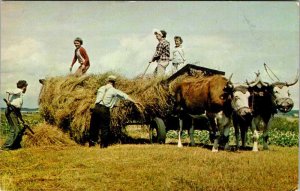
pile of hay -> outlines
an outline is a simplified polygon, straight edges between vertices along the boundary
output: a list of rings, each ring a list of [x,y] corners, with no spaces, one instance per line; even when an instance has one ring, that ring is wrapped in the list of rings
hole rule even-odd
[[[72,139],[79,143],[85,143],[87,140],[91,114],[90,110],[94,105],[96,97],[97,89],[101,86],[106,84],[106,79],[109,75],[113,74],[117,76],[116,87],[129,95],[135,100],[143,104],[144,108],[138,108],[130,102],[126,101],[119,102],[118,106],[112,109],[112,131],[116,134],[121,134],[123,128],[125,124],[136,120],[143,121],[149,121],[155,116],[163,117],[172,111],[173,107],[172,97],[168,88],[161,83],[161,79],[150,78],[144,79],[140,78],[128,79],[115,73],[110,72],[98,75],[88,75],[80,77],[69,76],[51,77],[45,79],[44,84],[41,90],[39,99],[40,113],[48,123],[57,126],[65,131],[69,132]],[[117,135],[116,137],[121,137]]]
[[[33,128],[34,134],[29,133],[29,132],[24,135],[22,142],[22,146],[26,148],[34,147],[47,146],[69,146],[76,145],[76,143],[72,140],[71,140],[69,136],[62,131],[62,130],[55,126],[49,125],[45,123],[41,123],[34,127]]]

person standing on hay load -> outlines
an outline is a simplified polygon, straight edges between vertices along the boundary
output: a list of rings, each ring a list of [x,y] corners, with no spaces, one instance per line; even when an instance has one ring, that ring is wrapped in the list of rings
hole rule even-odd
[[[104,148],[108,147],[109,143],[110,129],[110,109],[113,108],[118,99],[127,100],[131,101],[132,102],[137,105],[142,105],[131,98],[125,93],[115,88],[116,77],[112,75],[110,75],[107,79],[107,84],[103,86],[102,86],[98,89],[94,109],[92,110],[90,126],[89,133],[90,138],[89,139],[89,146],[95,146],[98,140],[99,134],[100,136],[100,148]]]
[[[170,43],[165,39],[167,34],[167,32],[163,30],[156,30],[155,28],[154,33],[159,43],[157,45],[155,53],[152,59],[149,63],[157,62],[157,66],[154,72],[154,76],[157,77],[163,76],[165,73],[166,69],[169,64],[170,54]]]
[[[77,37],[74,41],[75,48],[76,46],[74,55],[73,60],[70,66],[70,72],[72,72],[73,65],[77,62],[77,59],[80,65],[79,67],[74,74],[76,75],[74,76],[80,76],[86,73],[90,66],[89,56],[88,55],[86,51],[82,46],[83,42],[81,38]]]
[[[183,41],[181,37],[179,36],[175,36],[174,39],[175,43],[175,47],[173,51],[172,52],[173,57],[169,60],[172,61],[172,74],[176,73],[179,70],[185,66],[185,57],[184,50],[182,46]]]
[[[11,150],[21,148],[20,144],[22,139],[23,133],[24,132],[21,126],[20,121],[22,122],[23,126],[25,126],[25,123],[22,117],[21,113],[21,109],[23,102],[23,94],[25,94],[28,85],[26,81],[24,80],[19,80],[17,83],[17,88],[12,90],[7,90],[6,92],[7,96],[7,100],[5,100],[7,104],[7,108],[5,112],[5,115],[7,119],[10,128],[8,136],[5,142],[0,149],[5,150]]]

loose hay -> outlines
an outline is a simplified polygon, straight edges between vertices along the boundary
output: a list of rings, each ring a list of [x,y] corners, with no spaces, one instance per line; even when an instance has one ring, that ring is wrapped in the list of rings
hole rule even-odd
[[[79,143],[84,143],[87,141],[88,131],[90,124],[90,110],[94,105],[96,97],[97,89],[101,86],[106,84],[106,78],[113,73],[109,72],[101,75],[88,75],[77,78],[73,76],[65,76],[46,78],[40,93],[39,103],[41,116],[42,115],[48,123],[55,125],[69,132],[72,139]],[[128,79],[117,74],[113,74],[118,77],[116,83],[116,87],[128,94],[135,100],[143,104],[144,108],[138,108],[130,102],[126,101],[119,102],[111,111],[112,125],[112,131],[115,135],[113,136],[120,138],[119,133],[120,135],[126,123],[137,121],[147,121],[156,116],[163,117],[172,110],[173,104],[168,88],[161,84],[161,79],[150,78],[144,79],[140,78]]]
[[[62,131],[62,130],[55,126],[49,125],[45,123],[41,123],[39,124],[33,128],[34,134],[29,133],[29,132],[24,135],[22,143],[23,147],[28,148],[32,147],[49,146],[69,146],[77,144],[72,140],[71,140],[69,136],[63,132]]]

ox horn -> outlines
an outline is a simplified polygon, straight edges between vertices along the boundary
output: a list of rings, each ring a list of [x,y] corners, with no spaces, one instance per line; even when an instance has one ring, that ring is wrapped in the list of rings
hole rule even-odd
[[[249,84],[248,80],[246,80],[246,84],[250,87],[255,87],[253,86],[257,85],[260,80],[259,73],[255,75],[257,75],[257,76],[254,82],[250,83]]]
[[[250,86],[246,83],[243,83],[238,85],[239,86],[247,88]]]
[[[298,82],[299,76],[299,69],[297,72],[297,75],[294,81],[295,82],[290,83],[286,82],[286,86],[290,86],[294,85]]]
[[[260,76],[259,75],[259,80],[262,85],[264,86],[268,86],[269,84],[267,82],[263,82]]]
[[[233,75],[233,73],[232,73],[229,78],[228,81],[231,81],[231,79]]]

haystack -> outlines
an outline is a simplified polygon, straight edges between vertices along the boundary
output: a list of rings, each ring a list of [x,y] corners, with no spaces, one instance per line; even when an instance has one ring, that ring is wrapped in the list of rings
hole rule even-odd
[[[45,123],[41,123],[33,127],[34,133],[34,134],[28,133],[27,132],[23,138],[22,145],[22,146],[26,148],[34,147],[47,146],[69,146],[76,145],[76,143],[72,140],[71,140],[69,136],[60,129],[58,127],[54,126]]]
[[[156,116],[163,117],[172,111],[173,107],[173,102],[168,87],[164,86],[161,82],[162,79],[148,78],[144,79],[140,78],[129,79],[117,74],[110,72],[97,75],[86,75],[81,77],[67,76],[52,77],[46,78],[40,93],[39,104],[41,114],[48,123],[59,127],[68,132],[71,138],[78,143],[85,143],[87,140],[91,114],[89,109],[94,106],[97,90],[100,86],[105,85],[107,76],[112,74],[117,76],[116,87],[129,95],[135,100],[143,104],[144,108],[138,108],[130,102],[126,101],[122,101],[115,107],[111,110],[112,123],[112,131],[119,140],[121,136],[122,131],[126,123],[136,121],[149,121]]]

